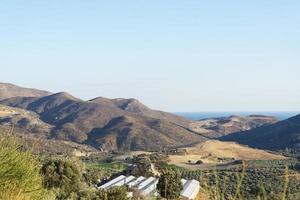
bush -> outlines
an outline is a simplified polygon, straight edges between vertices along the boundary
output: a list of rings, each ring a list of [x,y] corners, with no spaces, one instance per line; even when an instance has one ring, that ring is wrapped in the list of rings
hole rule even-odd
[[[177,171],[172,171],[168,170],[163,172],[159,180],[157,187],[159,192],[162,197],[169,199],[177,199],[180,197],[180,193],[183,188],[182,189],[181,178],[181,174]]]
[[[4,135],[0,140],[0,199],[10,200],[36,200],[45,199],[44,190],[42,187],[42,178],[39,173],[39,164],[30,152],[22,150],[21,146],[15,137]]]
[[[201,160],[199,160],[195,163],[198,165],[205,163]]]
[[[107,190],[100,190],[97,196],[100,197],[97,199],[106,200],[128,200],[127,195],[127,189],[124,185],[124,187],[114,187]]]
[[[77,193],[80,188],[80,183],[81,175],[79,171],[77,166],[71,162],[67,160],[62,160],[59,159],[55,160],[49,160],[44,163],[41,169],[41,173],[43,176],[43,184],[45,188],[52,189],[59,189],[59,192],[58,199],[64,199],[69,197],[73,193]]]

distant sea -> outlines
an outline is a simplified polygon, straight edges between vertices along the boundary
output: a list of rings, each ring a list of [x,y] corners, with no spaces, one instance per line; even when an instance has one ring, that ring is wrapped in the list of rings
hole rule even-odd
[[[179,115],[192,120],[198,120],[210,118],[227,117],[233,115],[247,116],[250,115],[262,115],[273,116],[277,118],[279,120],[283,120],[294,116],[300,114],[300,112],[176,112],[175,114]]]

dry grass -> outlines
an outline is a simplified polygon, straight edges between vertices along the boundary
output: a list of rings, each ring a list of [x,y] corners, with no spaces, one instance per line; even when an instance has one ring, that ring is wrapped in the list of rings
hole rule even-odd
[[[280,155],[278,155],[272,154],[262,150],[255,149],[241,145],[238,144],[233,142],[223,142],[215,140],[211,140],[199,144],[193,147],[189,148],[187,148],[187,152],[190,154],[202,155],[205,154],[213,154],[214,156],[221,157],[232,158],[244,160],[269,160],[280,159],[284,159],[284,157]]]
[[[199,144],[193,147],[185,148],[187,151],[187,155],[169,155],[170,163],[183,167],[194,168],[198,167],[193,165],[188,165],[189,161],[193,163],[199,160],[203,161],[206,164],[217,164],[221,162],[217,158],[225,158],[239,160],[269,160],[286,159],[283,156],[274,154],[261,150],[251,148],[244,146],[231,142],[223,142],[214,140],[210,140]]]

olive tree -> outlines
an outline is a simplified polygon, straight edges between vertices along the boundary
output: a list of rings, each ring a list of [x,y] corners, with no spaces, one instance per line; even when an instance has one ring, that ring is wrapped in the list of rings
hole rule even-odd
[[[182,189],[181,178],[181,174],[177,171],[173,171],[167,170],[162,173],[157,186],[159,192],[161,196],[167,199],[177,199],[180,197],[180,193]]]

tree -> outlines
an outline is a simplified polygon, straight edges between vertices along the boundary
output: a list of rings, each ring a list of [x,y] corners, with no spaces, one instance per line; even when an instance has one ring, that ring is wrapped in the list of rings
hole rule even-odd
[[[49,189],[58,189],[60,190],[59,199],[63,199],[69,197],[72,193],[76,193],[79,190],[81,175],[79,171],[77,166],[73,163],[67,160],[56,159],[58,160],[49,160],[44,163],[41,169],[41,173],[43,176],[43,186]]]
[[[128,200],[127,195],[127,189],[124,185],[123,187],[113,187],[107,190],[100,190],[98,194],[99,199],[104,200]]]
[[[130,169],[129,168],[130,174],[137,176],[144,176],[148,177],[150,176],[154,176],[155,172],[153,169],[153,167],[152,163],[150,159],[147,155],[142,155],[144,154],[140,155],[139,155],[133,158],[133,161],[134,165],[132,165]]]
[[[45,191],[42,186],[42,178],[39,172],[39,167],[40,165],[33,155],[28,151],[22,148],[21,144],[16,137],[10,136],[12,135],[1,135],[0,142],[0,199],[4,199],[11,200],[15,199],[22,200],[38,200],[47,198],[45,194]]]
[[[177,199],[180,197],[180,193],[183,188],[181,182],[181,174],[177,171],[172,171],[168,170],[170,171],[165,171],[162,173],[157,186],[159,192],[161,196],[167,199]]]
[[[201,160],[199,160],[195,163],[198,165],[205,163]]]

